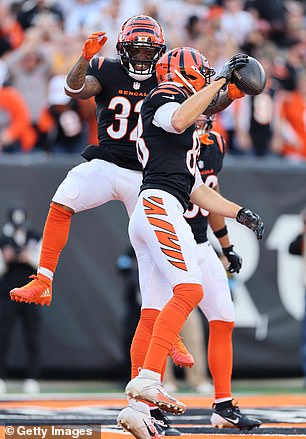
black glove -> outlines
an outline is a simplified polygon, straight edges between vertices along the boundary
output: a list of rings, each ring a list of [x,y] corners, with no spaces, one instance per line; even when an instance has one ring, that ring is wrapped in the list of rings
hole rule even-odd
[[[236,221],[239,223],[244,225],[250,229],[255,232],[258,240],[262,239],[264,231],[264,225],[262,220],[260,216],[257,214],[246,208],[241,208],[236,217]]]
[[[230,58],[230,60],[225,63],[221,71],[214,79],[215,81],[225,77],[226,80],[226,86],[231,80],[233,70],[238,69],[242,67],[249,62],[248,57],[248,55],[242,54],[238,54]]]
[[[224,255],[227,259],[230,264],[227,270],[230,273],[239,273],[240,270],[242,265],[242,259],[233,249],[233,245],[230,246],[222,249]]]

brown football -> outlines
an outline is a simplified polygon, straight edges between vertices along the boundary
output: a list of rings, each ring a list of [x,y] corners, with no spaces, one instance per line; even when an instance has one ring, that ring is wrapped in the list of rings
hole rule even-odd
[[[239,69],[233,71],[231,80],[240,90],[246,94],[251,95],[256,95],[260,94],[263,90],[265,86],[266,82],[266,77],[264,69],[260,62],[254,58],[249,56],[249,61],[246,65]]]

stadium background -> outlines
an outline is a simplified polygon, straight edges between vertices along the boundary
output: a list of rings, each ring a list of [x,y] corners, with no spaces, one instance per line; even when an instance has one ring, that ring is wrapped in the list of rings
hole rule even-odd
[[[278,83],[278,99],[271,95],[263,108],[272,108],[270,116],[277,115],[281,101],[293,90],[296,73],[306,68],[305,3],[300,1],[235,1],[241,13],[254,6],[259,15],[241,15],[243,26],[234,30],[224,46],[220,43],[224,31],[217,23],[231,1],[193,0],[141,1],[71,0],[63,2],[47,1],[6,1],[1,2],[0,47],[0,70],[7,66],[11,84],[19,90],[28,104],[33,127],[42,129],[31,98],[39,96],[40,84],[46,91],[41,100],[41,110],[60,103],[63,97],[57,90],[48,88],[51,78],[64,75],[79,56],[84,39],[94,30],[106,30],[109,40],[102,54],[115,57],[115,45],[118,31],[124,19],[133,14],[143,12],[153,14],[164,25],[168,48],[182,44],[196,46],[205,53],[217,70],[231,53],[242,50],[255,54],[258,48],[270,56],[273,64],[273,77]],[[306,156],[290,157],[285,149],[272,148],[272,144],[262,154],[251,144],[245,150],[239,143],[228,151],[220,181],[224,195],[255,210],[263,216],[266,227],[265,239],[258,244],[252,233],[229,221],[233,241],[244,262],[242,273],[231,280],[238,322],[234,333],[234,376],[251,378],[301,376],[301,326],[304,310],[304,297],[301,260],[288,254],[288,245],[301,228],[300,212],[306,201]],[[118,201],[78,215],[73,219],[69,243],[63,252],[54,283],[54,299],[50,308],[43,310],[42,354],[44,378],[77,378],[92,377],[102,379],[121,377],[123,373],[124,307],[123,294],[124,284],[116,268],[117,257],[127,248],[127,217],[123,207]],[[58,146],[49,141],[54,136],[51,130],[43,139],[48,138],[48,149],[43,141],[14,153],[8,151],[0,154],[0,223],[4,224],[6,207],[14,200],[22,201],[27,206],[34,226],[42,230],[51,197],[69,169],[82,160],[78,154],[54,152]],[[33,93],[29,83],[20,81],[26,72],[23,63],[16,65],[28,52],[29,48],[49,62]],[[19,377],[22,373],[24,355],[20,328],[16,328],[9,359],[11,377]],[[223,112],[218,123],[229,139],[235,129],[235,115],[242,113]],[[91,132],[90,121],[82,120],[82,132],[77,148],[82,149]],[[262,135],[266,134],[267,125],[273,131],[275,121],[272,117],[264,126]],[[23,17],[21,33],[17,26],[19,17]],[[85,26],[79,19],[89,16]]]
[[[232,221],[228,222],[233,242],[244,261],[243,268],[232,284],[232,288],[237,317],[237,322],[234,334],[234,378],[279,377],[301,376],[300,360],[301,330],[304,295],[302,281],[302,268],[300,258],[288,254],[289,243],[300,230],[301,222],[299,211],[306,198],[306,164],[290,165],[282,161],[241,158],[239,161],[227,158],[220,182],[224,195],[257,210],[265,219],[266,230],[264,241],[258,242],[252,233]],[[122,205],[118,202],[113,202],[94,210],[82,213],[73,218],[70,240],[62,255],[60,265],[54,283],[54,297],[51,307],[42,309],[43,331],[41,335],[44,377],[118,379],[122,376],[125,363],[123,344],[125,327],[123,323],[124,311],[124,286],[116,268],[117,257],[125,250],[128,244],[127,230],[128,218]],[[6,190],[1,191],[1,205],[5,205],[17,197],[25,202],[29,209],[33,223],[40,231],[43,226],[44,216],[54,189],[73,165],[81,161],[79,157],[67,155],[46,160],[20,157],[7,158],[0,163],[0,186]],[[16,376],[22,369],[23,354],[22,337],[17,328],[12,345],[9,365]],[[0,221],[5,221],[1,210]]]

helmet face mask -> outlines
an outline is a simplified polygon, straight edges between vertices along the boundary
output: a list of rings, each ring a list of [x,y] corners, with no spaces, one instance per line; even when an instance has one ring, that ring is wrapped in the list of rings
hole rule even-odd
[[[215,117],[215,115],[207,116],[203,114],[201,115],[200,115],[195,124],[198,135],[200,137],[205,134],[210,132],[212,130]]]
[[[188,89],[189,93],[195,93],[210,83],[210,78],[216,73],[210,66],[207,60],[200,52],[195,49],[187,47],[183,48],[176,48],[166,53],[161,57],[156,66],[156,71],[158,82],[165,82],[169,81],[178,82],[186,88]]]
[[[129,75],[138,80],[144,80],[150,77],[155,70],[155,66],[159,58],[165,51],[165,42],[163,30],[159,24],[152,18],[148,16],[140,15],[131,18],[124,23],[119,34],[118,41],[116,46],[119,57],[120,56],[122,64],[127,71]]]

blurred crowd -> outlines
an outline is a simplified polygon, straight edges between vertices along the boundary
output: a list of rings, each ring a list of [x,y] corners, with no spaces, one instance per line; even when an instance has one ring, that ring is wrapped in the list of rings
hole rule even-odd
[[[101,56],[116,57],[116,45],[118,32],[123,22],[132,15],[142,13],[155,17],[164,27],[168,49],[180,46],[192,46],[201,51],[216,71],[235,53],[242,52],[257,58],[265,68],[267,78],[266,87],[262,94],[237,100],[227,109],[217,116],[215,128],[222,132],[227,141],[228,153],[234,155],[253,155],[261,157],[273,155],[296,161],[306,161],[306,6],[304,0],[88,0],[0,0],[0,153],[78,153],[88,144],[97,142],[94,100],[74,100],[65,95],[63,88],[64,79],[69,69],[80,56],[83,44],[89,34],[96,31],[106,31],[109,40],[101,52]]]

